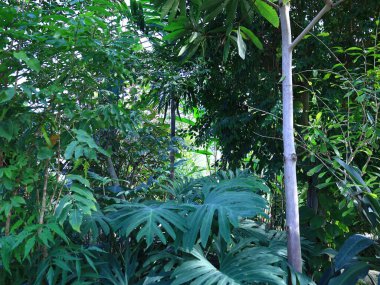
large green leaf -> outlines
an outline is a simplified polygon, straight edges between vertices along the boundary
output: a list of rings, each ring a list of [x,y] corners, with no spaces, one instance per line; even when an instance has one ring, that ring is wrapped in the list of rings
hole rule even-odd
[[[261,15],[271,23],[274,27],[278,28],[279,26],[279,17],[277,11],[271,6],[264,1],[262,0],[255,0],[254,3],[258,10]]]
[[[363,187],[366,191],[371,192],[367,186],[361,175],[360,171],[351,166],[347,164],[339,158],[337,157],[336,157],[333,159],[337,162],[346,170],[350,177],[353,181],[354,182]]]
[[[337,255],[336,255],[334,264],[335,266],[335,271],[339,271],[340,270],[346,265],[352,261],[352,258],[365,249],[370,246],[374,243],[374,241],[364,236],[356,234],[348,238],[340,249]]]
[[[363,262],[358,262],[356,263],[355,263],[347,269],[344,270],[342,274],[336,277],[331,279],[328,284],[329,285],[355,285],[360,278],[364,278],[367,274],[369,270],[369,266],[367,263]]]
[[[186,261],[175,270],[172,275],[173,281],[173,285],[187,284],[190,282],[195,285],[210,284],[226,285],[249,284],[272,284],[285,285],[283,278],[285,272],[279,267],[273,265],[281,261],[281,258],[272,254],[269,249],[263,247],[245,248],[241,250],[241,246],[237,244],[220,262],[220,269],[211,263],[203,254],[200,248],[196,247],[190,253],[196,258]]]
[[[13,53],[14,57],[25,62],[28,67],[35,71],[39,72],[41,68],[41,64],[40,64],[39,60],[31,58],[28,57],[24,51],[18,51],[20,52],[15,52]]]
[[[230,241],[231,232],[230,231],[230,225],[237,227],[241,218],[252,218],[258,215],[266,216],[264,211],[267,207],[267,202],[262,196],[255,192],[262,190],[267,190],[263,183],[251,176],[247,177],[239,177],[230,179],[226,179],[218,181],[205,179],[202,183],[201,195],[203,195],[203,203],[194,205],[195,210],[189,215],[188,219],[189,231],[184,234],[184,245],[187,249],[191,249],[196,242],[199,233],[202,245],[206,246],[210,236],[212,223],[215,219],[218,223],[219,233],[225,241]]]
[[[161,12],[161,18],[165,17],[170,11],[171,10],[173,6],[177,6],[173,4],[176,4],[174,3],[179,1],[177,0],[167,0],[162,7]]]
[[[110,216],[112,221],[111,223],[115,231],[119,231],[128,237],[132,231],[137,230],[137,234],[136,237],[138,241],[144,238],[148,247],[152,244],[155,237],[158,237],[165,245],[167,241],[166,234],[168,234],[171,238],[176,239],[176,229],[182,231],[186,231],[186,223],[184,218],[177,212],[186,208],[169,202],[165,203],[151,203],[147,204],[139,203],[131,203],[125,202],[120,204],[114,205],[108,208],[109,211],[113,211]]]
[[[74,210],[70,212],[69,221],[70,224],[75,231],[80,232],[80,227],[82,223],[83,215],[80,209],[74,209]]]
[[[12,87],[5,90],[2,90],[0,93],[0,104],[3,103],[10,101],[15,95],[16,93],[16,91],[14,87]]]
[[[240,32],[243,32],[252,42],[255,46],[261,50],[263,49],[263,45],[257,36],[249,29],[243,26],[240,26]]]
[[[25,259],[29,254],[34,246],[36,242],[36,237],[34,236],[28,240],[25,244],[24,252],[24,256],[23,259]]]
[[[65,177],[68,179],[80,182],[83,185],[87,187],[90,187],[90,182],[85,178],[80,175],[77,175],[69,174]]]
[[[78,141],[72,141],[66,148],[64,155],[64,158],[67,159],[71,159],[73,155],[74,151],[76,147],[79,143]]]

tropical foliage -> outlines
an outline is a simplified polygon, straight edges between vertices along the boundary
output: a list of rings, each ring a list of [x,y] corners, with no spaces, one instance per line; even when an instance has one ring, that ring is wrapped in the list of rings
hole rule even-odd
[[[259,0],[212,0],[208,1],[160,0],[130,0],[17,1],[3,0],[0,7],[0,284],[197,284],[327,284],[379,284],[374,276],[379,272],[380,194],[379,174],[380,6],[377,0],[359,1],[344,1],[333,9],[307,34],[294,52],[294,111],[302,253],[302,274],[288,263],[287,241],[288,223],[286,216],[282,145],[281,57],[280,20],[276,9],[283,1]],[[323,6],[317,1],[292,0],[291,24],[297,35]]]

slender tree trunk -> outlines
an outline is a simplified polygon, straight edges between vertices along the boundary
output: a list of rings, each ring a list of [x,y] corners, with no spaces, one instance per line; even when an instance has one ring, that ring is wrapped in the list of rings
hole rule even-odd
[[[110,176],[112,180],[112,184],[115,186],[120,186],[119,180],[117,174],[112,160],[111,157],[107,157],[106,159],[107,163],[107,169]]]
[[[42,197],[40,214],[39,219],[39,223],[40,225],[44,224],[44,217],[46,209],[47,192],[48,180],[49,175],[48,171],[50,160],[49,158],[46,162],[45,170],[44,175],[44,181]]]
[[[118,176],[114,166],[113,159],[112,161],[111,155],[110,157],[106,157],[107,166],[107,170],[112,180],[112,185],[118,187],[120,186],[120,184]],[[124,194],[120,196],[122,200],[125,200],[126,198]],[[133,181],[133,176],[130,181],[130,185],[132,185]]]
[[[44,176],[44,181],[42,197],[40,214],[39,219],[39,224],[42,225],[44,224],[44,218],[46,209],[47,199],[47,192],[49,173],[48,171],[49,167],[50,160],[49,158],[46,162],[46,166]],[[45,259],[48,255],[47,247],[43,245],[42,250],[42,254]],[[42,229],[42,227],[41,226],[38,230],[38,235],[41,233]]]
[[[7,215],[5,227],[5,236],[9,236],[10,232],[11,219],[12,211],[13,210],[10,210],[8,215]]]
[[[3,157],[3,153],[1,149],[0,150],[0,167],[3,167],[4,166]]]
[[[175,116],[177,115],[175,114],[176,108],[176,104],[174,96],[173,97],[172,95],[170,104],[171,106],[171,120],[170,125],[171,129],[170,136],[171,140],[170,159],[170,179],[173,180],[174,180],[175,176],[175,170],[174,166],[175,158],[174,141],[176,129],[176,120]]]
[[[283,108],[283,131],[284,153],[284,166],[285,184],[286,206],[286,220],[288,235],[288,261],[298,272],[302,272],[302,267],[299,224],[298,193],[297,189],[296,166],[297,157],[296,154],[294,136],[293,101],[292,66],[292,50],[291,46],[292,42],[289,13],[290,7],[289,1],[281,3],[280,14],[282,37],[282,71],[283,79],[282,86]]]

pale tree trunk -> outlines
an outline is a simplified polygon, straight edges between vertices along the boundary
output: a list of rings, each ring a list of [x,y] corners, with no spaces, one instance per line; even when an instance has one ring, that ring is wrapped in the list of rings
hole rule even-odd
[[[170,107],[171,107],[170,130],[170,139],[171,137],[170,143],[171,147],[170,152],[170,179],[173,180],[174,180],[175,176],[175,166],[174,168],[175,158],[174,141],[176,129],[176,113],[175,115],[176,107],[176,101],[173,95],[171,98]]]
[[[283,78],[282,85],[283,111],[283,132],[284,154],[284,173],[285,185],[286,207],[286,223],[288,234],[288,261],[298,272],[302,272],[301,246],[300,241],[298,198],[296,168],[296,163],[297,159],[295,147],[293,117],[293,94],[292,71],[292,50],[291,45],[292,43],[289,12],[290,8],[289,2],[280,6],[280,15],[282,38],[282,74]]]
[[[322,0],[325,4],[321,10],[312,20],[294,41],[292,41],[289,10],[290,10],[290,0],[280,0],[280,7],[269,1],[263,0],[270,5],[279,8],[281,25],[282,39],[282,74],[283,78],[282,85],[283,107],[283,132],[284,154],[285,193],[286,195],[286,218],[288,237],[288,262],[297,272],[302,272],[302,265],[300,239],[299,220],[298,197],[296,171],[296,164],[297,158],[295,149],[293,109],[293,94],[292,71],[292,51],[303,38],[331,8],[336,6],[345,0],[340,0],[334,3],[332,0]]]

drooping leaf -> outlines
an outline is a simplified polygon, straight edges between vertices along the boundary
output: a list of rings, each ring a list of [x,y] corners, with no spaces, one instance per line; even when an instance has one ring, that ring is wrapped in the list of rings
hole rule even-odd
[[[82,223],[83,215],[80,209],[75,209],[71,211],[69,215],[69,222],[73,229],[74,230],[78,232],[80,232],[80,228]]]
[[[240,30],[250,39],[255,46],[261,50],[263,49],[263,45],[259,39],[252,31],[247,28],[243,26],[240,26]]]
[[[47,228],[48,227],[55,233],[59,236],[67,243],[69,243],[69,239],[68,238],[61,227],[58,224],[52,223],[48,224],[47,223]]]
[[[182,117],[178,117],[177,115],[176,120],[177,121],[193,126],[195,125],[195,122],[187,118]]]
[[[352,260],[352,258],[365,249],[373,244],[375,242],[370,239],[364,236],[356,234],[357,235],[353,235],[346,240],[336,256],[334,262],[335,266],[335,270],[338,271],[341,269]]]
[[[90,187],[90,183],[88,179],[85,178],[80,175],[79,175],[70,174],[66,176],[67,178],[68,179],[69,179],[80,182],[82,184],[87,187]]]
[[[243,60],[245,59],[246,51],[246,45],[242,37],[242,35],[240,29],[239,29],[237,33],[237,39],[238,51],[239,55]]]
[[[320,164],[316,166],[309,170],[307,173],[308,176],[312,176],[316,173],[317,173],[322,169],[324,165],[322,164]]]
[[[348,173],[354,182],[361,186],[366,190],[369,192],[371,192],[367,186],[365,182],[361,176],[360,172],[351,166],[347,164],[339,158],[335,156],[334,160],[338,162]]]
[[[274,27],[278,28],[279,26],[279,17],[277,11],[271,6],[264,1],[260,0],[255,0],[254,3],[258,10],[261,15],[271,23]]]
[[[23,259],[25,259],[27,257],[34,246],[36,241],[36,237],[34,236],[28,240],[25,244],[24,252],[24,256]]]
[[[368,273],[369,269],[369,265],[367,263],[363,262],[359,262],[355,263],[347,269],[344,270],[343,273],[338,276],[333,278],[329,281],[328,285],[353,285],[357,284],[358,280],[365,277]]]
[[[72,141],[67,147],[64,154],[64,158],[67,159],[71,159],[73,155],[74,151],[76,147],[79,143],[78,141]]]
[[[161,19],[165,17],[169,12],[177,0],[166,0],[161,10]]]

